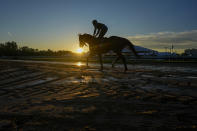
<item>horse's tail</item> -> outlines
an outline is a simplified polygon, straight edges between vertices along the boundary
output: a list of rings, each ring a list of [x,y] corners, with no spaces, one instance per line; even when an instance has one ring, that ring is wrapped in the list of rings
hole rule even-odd
[[[139,57],[139,56],[136,50],[135,49],[134,45],[129,41],[129,43],[127,44],[129,48],[134,54],[138,59]]]

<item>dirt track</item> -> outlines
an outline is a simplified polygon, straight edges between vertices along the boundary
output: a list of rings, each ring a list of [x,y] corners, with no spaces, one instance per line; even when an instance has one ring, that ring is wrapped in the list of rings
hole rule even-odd
[[[191,129],[197,128],[197,72],[189,72],[181,70],[174,70],[173,67],[168,67],[169,70],[156,70],[149,68],[145,68],[141,67],[137,68],[131,67],[127,73],[123,73],[121,68],[112,69],[107,66],[103,72],[98,71],[97,67],[91,67],[87,69],[85,66],[81,66],[58,64],[24,62],[0,61],[0,130],[12,130],[16,129],[31,130],[117,130],[144,130]]]

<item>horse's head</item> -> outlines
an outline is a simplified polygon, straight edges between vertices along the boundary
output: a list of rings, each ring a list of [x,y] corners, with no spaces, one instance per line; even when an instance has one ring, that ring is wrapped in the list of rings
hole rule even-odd
[[[79,34],[79,46],[82,47],[87,46],[87,44],[90,44],[92,40],[93,36],[88,34]]]
[[[84,35],[80,34],[79,35],[79,45],[80,47],[87,46],[86,42],[85,41]]]

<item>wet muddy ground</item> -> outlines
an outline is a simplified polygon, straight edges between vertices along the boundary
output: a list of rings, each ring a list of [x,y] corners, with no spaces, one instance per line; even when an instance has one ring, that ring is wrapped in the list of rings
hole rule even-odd
[[[65,64],[48,62],[0,61],[0,130],[42,130],[129,130],[185,130],[197,128],[197,72],[195,67],[190,68],[182,66],[171,66],[165,65],[161,66],[147,65],[130,65],[128,73],[123,73],[123,67],[112,68],[106,65],[104,71],[99,71],[97,66],[93,65],[87,69],[84,65]]]

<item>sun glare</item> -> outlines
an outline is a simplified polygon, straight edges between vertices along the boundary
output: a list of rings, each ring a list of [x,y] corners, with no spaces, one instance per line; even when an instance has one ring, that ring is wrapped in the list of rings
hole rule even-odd
[[[79,62],[78,61],[77,66],[81,66],[82,64],[83,63]]]
[[[83,49],[82,48],[78,48],[77,51],[77,53],[82,53],[83,51]]]

